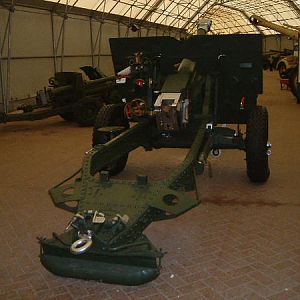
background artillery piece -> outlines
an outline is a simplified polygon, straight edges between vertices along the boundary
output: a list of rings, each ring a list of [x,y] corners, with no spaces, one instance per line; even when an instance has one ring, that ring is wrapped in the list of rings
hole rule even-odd
[[[300,60],[299,51],[299,29],[283,26],[276,24],[256,15],[252,15],[250,18],[250,23],[260,26],[263,26],[272,29],[281,33],[287,36],[295,42],[293,52],[293,54],[284,57],[277,61],[276,66],[277,69],[281,78],[287,78],[289,81],[289,85],[293,94],[297,99],[297,103],[300,103],[299,77],[299,58]]]
[[[36,102],[34,105],[23,105],[17,108],[23,113],[0,113],[0,123],[29,120],[32,121],[47,118],[55,115],[59,115],[64,119],[68,121],[74,121],[83,126],[92,126],[100,108],[105,104],[111,104],[120,100],[117,96],[112,95],[112,91],[115,86],[115,76],[106,76],[95,68],[88,66],[80,67],[84,73],[88,76],[89,80],[84,80],[82,74],[78,72],[57,72],[54,77],[49,79],[49,88],[42,90],[37,93]]]

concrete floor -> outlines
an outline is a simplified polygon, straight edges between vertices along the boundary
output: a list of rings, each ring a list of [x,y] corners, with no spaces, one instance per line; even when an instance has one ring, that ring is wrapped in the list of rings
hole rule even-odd
[[[223,151],[221,158],[210,158],[214,177],[209,178],[207,170],[199,180],[203,202],[200,206],[173,220],[154,223],[145,231],[152,241],[168,253],[163,260],[162,274],[154,282],[138,287],[128,287],[105,284],[96,282],[62,278],[52,275],[42,267],[39,261],[39,247],[36,236],[51,236],[52,231],[61,232],[72,215],[54,207],[46,191],[78,169],[84,152],[91,147],[91,128],[82,128],[54,117],[42,121],[13,123],[0,125],[0,147],[1,151],[0,178],[0,236],[1,240],[0,255],[0,299],[194,299],[300,299],[300,160],[299,156],[300,140],[300,108],[289,91],[281,90],[277,73],[265,72],[265,94],[259,98],[260,103],[268,107],[270,119],[270,140],[273,145],[273,154],[270,159],[271,177],[265,185],[251,184],[246,177],[244,154],[240,151]],[[160,179],[171,173],[175,166],[182,161],[186,151],[177,149],[146,152],[139,148],[131,154],[128,166],[122,174],[123,178],[134,178],[136,173],[148,173],[151,179]]]

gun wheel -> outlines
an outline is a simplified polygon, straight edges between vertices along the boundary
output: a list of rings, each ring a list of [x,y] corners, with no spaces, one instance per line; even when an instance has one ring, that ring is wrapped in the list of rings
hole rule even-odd
[[[87,100],[83,99],[83,100],[76,104],[75,105],[73,111],[74,119],[79,125],[84,126],[93,126],[98,113],[102,105],[100,101],[98,100]]]
[[[267,155],[268,147],[268,113],[266,107],[258,106],[251,112],[247,125],[246,134],[246,154],[247,170],[247,174],[249,178],[252,182],[262,183],[266,181],[269,177],[270,173],[268,162],[268,153]]]
[[[124,117],[124,104],[111,104],[109,105],[104,105],[100,110],[95,121],[95,124],[93,129],[92,144],[94,146],[98,144],[104,144],[110,140],[108,136],[97,130],[102,127],[113,126],[122,126],[126,129],[129,128],[129,124],[128,120]],[[126,154],[116,161],[111,163],[103,169],[109,171],[110,175],[113,176],[118,174],[123,171],[127,163],[128,158],[128,154]]]

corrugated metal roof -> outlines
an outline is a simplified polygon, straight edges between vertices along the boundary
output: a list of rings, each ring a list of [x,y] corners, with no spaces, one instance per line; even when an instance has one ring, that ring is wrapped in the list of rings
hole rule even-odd
[[[140,20],[146,20],[164,25],[187,29],[191,33],[196,32],[198,20],[204,17],[212,19],[213,23],[212,30],[213,34],[244,33],[250,33],[261,32],[265,34],[271,34],[276,32],[263,27],[256,27],[250,24],[249,18],[253,13],[279,25],[288,25],[300,27],[300,0],[207,0],[111,0],[47,0],[52,2],[94,10],[104,13],[103,18],[108,13],[114,14]]]

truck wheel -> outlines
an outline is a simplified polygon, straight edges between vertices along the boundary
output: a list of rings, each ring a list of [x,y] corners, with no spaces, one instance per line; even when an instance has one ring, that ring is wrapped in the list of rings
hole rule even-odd
[[[280,62],[278,66],[278,70],[280,78],[284,78],[286,74],[287,69],[285,63],[281,62]]]
[[[246,132],[246,152],[247,174],[249,178],[252,182],[262,183],[266,181],[269,177],[270,173],[268,162],[267,148],[268,138],[268,113],[266,107],[258,106],[253,109],[250,115],[247,125]]]
[[[109,105],[104,105],[100,110],[95,121],[95,124],[93,129],[92,144],[94,146],[98,144],[104,144],[110,140],[108,136],[97,130],[102,127],[113,126],[122,126],[125,128],[124,131],[129,128],[129,124],[128,120],[124,117],[124,104],[111,104]],[[105,170],[109,171],[110,175],[112,176],[116,175],[121,172],[125,168],[128,158],[128,154],[122,155],[122,157],[106,166],[104,169]]]
[[[74,117],[75,122],[82,126],[93,126],[98,113],[103,104],[100,101],[96,100],[88,100],[84,101],[84,100],[75,104],[74,107],[73,111]]]

